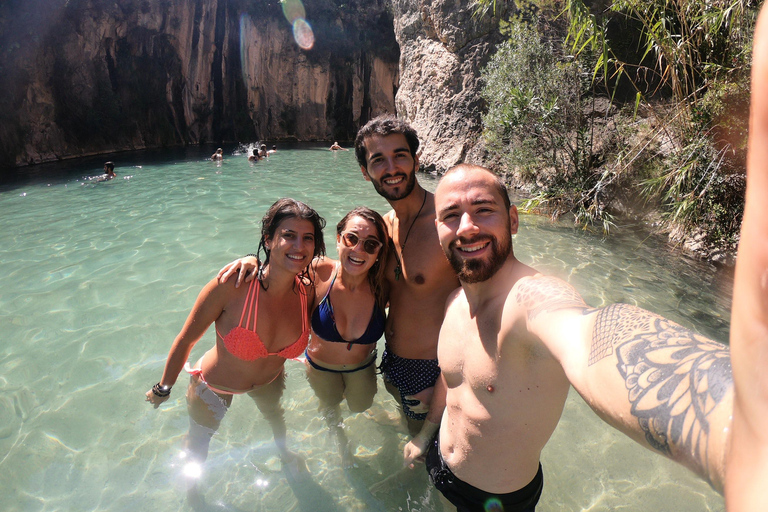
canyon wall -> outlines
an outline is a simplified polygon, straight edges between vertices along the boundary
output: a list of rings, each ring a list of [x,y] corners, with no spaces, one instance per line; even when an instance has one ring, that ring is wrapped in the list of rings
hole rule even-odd
[[[361,125],[379,113],[395,112],[413,124],[422,139],[421,162],[426,169],[442,171],[461,161],[483,162],[485,155],[480,137],[483,106],[479,73],[501,39],[498,23],[508,15],[505,1],[496,2],[496,12],[477,16],[471,3],[458,0],[356,0],[341,3],[335,0],[306,0],[303,7],[316,39],[312,49],[300,49],[281,7],[298,1],[254,0],[29,0],[0,4],[0,87],[8,93],[0,98],[0,166],[15,166],[106,152],[209,142],[251,142],[257,140],[351,140]]]
[[[306,0],[306,18],[314,30],[315,44],[311,49],[300,49],[279,2],[232,0],[64,0],[53,1],[31,0],[0,5],[0,85],[7,93],[0,100],[0,166],[29,164],[96,153],[207,142],[251,142],[257,140],[347,140],[353,138],[359,125],[380,112],[395,112],[394,100],[399,81],[398,64],[399,50],[392,31],[393,19],[383,0],[348,1],[340,7],[330,0]]]

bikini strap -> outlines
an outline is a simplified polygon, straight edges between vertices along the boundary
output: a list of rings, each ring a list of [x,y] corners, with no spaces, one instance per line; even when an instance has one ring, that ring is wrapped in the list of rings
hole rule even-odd
[[[247,315],[245,328],[250,330],[251,317],[253,320],[253,331],[256,332],[256,318],[260,288],[258,277],[251,282],[241,316],[240,321],[238,325],[242,326],[243,318],[246,317],[246,312],[247,310]],[[256,288],[254,291],[254,285]],[[255,299],[253,298],[255,293]]]
[[[332,278],[331,282],[327,291],[322,300],[326,300],[329,296],[334,283],[337,276],[338,275],[339,263],[337,263],[334,269],[334,274]]]
[[[309,323],[307,307],[307,295],[303,284],[301,280],[297,274],[296,281],[300,297],[301,314],[302,322],[302,335],[309,327]]]

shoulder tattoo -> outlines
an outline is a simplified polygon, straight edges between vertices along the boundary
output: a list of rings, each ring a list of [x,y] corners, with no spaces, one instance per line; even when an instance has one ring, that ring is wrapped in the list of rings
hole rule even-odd
[[[542,312],[568,308],[587,308],[586,304],[578,293],[572,286],[558,278],[547,276],[523,280],[517,287],[515,298],[516,302],[528,311],[528,319],[533,320]]]
[[[590,366],[616,352],[618,370],[625,382],[632,415],[638,420],[649,446],[669,456],[672,445],[691,454],[701,464],[706,465],[706,454],[709,429],[708,415],[723,399],[732,385],[730,357],[727,347],[697,334],[671,321],[633,306],[622,304],[615,304],[598,310],[594,328],[589,361]]]

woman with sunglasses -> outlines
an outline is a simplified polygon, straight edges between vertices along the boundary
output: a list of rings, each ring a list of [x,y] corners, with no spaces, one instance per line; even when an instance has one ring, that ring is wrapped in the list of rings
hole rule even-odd
[[[384,334],[386,297],[383,275],[390,245],[385,223],[380,214],[366,207],[358,207],[346,214],[337,226],[338,261],[325,257],[315,258],[311,267],[315,290],[315,307],[311,317],[312,337],[306,352],[307,377],[320,402],[320,410],[337,439],[343,463],[347,466],[353,462],[341,424],[340,404],[345,398],[351,412],[361,412],[370,407],[377,389],[375,371],[376,343]],[[252,279],[252,270],[258,265],[254,257],[247,257],[229,264],[219,274],[223,282],[239,269],[238,281],[246,274],[245,283]]]

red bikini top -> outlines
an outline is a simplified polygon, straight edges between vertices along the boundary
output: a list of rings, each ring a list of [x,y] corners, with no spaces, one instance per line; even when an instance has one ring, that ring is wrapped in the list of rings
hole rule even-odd
[[[308,344],[310,332],[307,310],[307,298],[301,282],[297,275],[296,280],[300,298],[302,323],[302,331],[298,339],[290,345],[274,353],[268,351],[264,343],[256,332],[256,325],[260,287],[259,280],[255,279],[251,282],[238,326],[232,329],[223,337],[216,328],[217,333],[222,340],[226,349],[237,358],[248,361],[253,361],[270,356],[277,356],[287,359],[295,359],[302,355]],[[243,328],[243,320],[246,316],[247,311],[246,324]],[[249,327],[253,319],[253,329]]]

